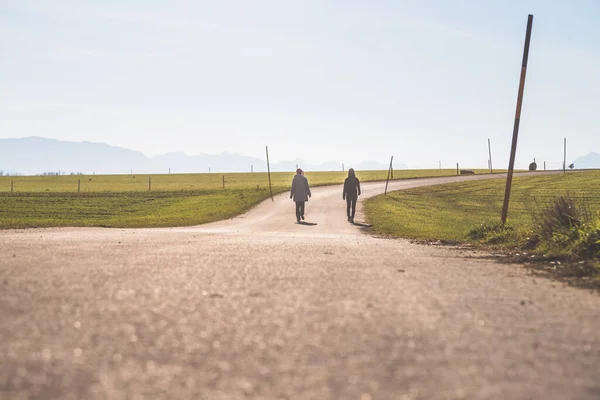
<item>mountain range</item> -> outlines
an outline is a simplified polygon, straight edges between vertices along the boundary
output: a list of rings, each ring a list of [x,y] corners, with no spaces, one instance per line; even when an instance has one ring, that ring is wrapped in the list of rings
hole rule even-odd
[[[24,138],[0,139],[0,170],[5,174],[37,175],[47,173],[69,174],[73,173],[94,174],[167,173],[245,172],[267,172],[266,160],[227,152],[218,155],[201,153],[197,155],[189,156],[182,152],[175,152],[149,157],[140,152],[100,143],[63,141],[39,137],[28,137]],[[270,164],[271,171],[293,172],[298,167],[308,171],[338,171],[342,169],[342,162],[330,161],[316,165],[308,164],[300,159]],[[347,165],[344,168],[352,167],[359,170],[385,170],[389,166],[375,161],[368,161],[357,164]],[[394,169],[405,169],[407,165],[395,163]]]
[[[600,154],[592,152],[584,156],[578,157],[573,163],[575,169],[596,169],[600,168]]]

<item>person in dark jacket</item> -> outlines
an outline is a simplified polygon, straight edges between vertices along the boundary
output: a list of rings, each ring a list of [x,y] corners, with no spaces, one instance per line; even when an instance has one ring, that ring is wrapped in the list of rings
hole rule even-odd
[[[311,193],[307,178],[304,177],[302,169],[298,168],[292,182],[291,190],[290,195],[290,199],[293,199],[296,204],[296,214],[297,222],[300,222],[301,219],[304,220],[305,207],[305,203],[311,195]]]
[[[348,171],[348,177],[345,179],[343,191],[343,198],[347,203],[347,213],[348,221],[353,223],[355,214],[356,205],[358,197],[361,194],[360,183],[357,177],[356,179],[354,168],[350,168]]]

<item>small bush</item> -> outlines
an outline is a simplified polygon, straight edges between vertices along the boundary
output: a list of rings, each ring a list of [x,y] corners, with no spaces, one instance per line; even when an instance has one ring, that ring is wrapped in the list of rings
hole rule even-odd
[[[578,227],[585,221],[591,219],[591,214],[585,202],[577,202],[568,192],[567,194],[556,198],[549,206],[541,209],[533,215],[533,219],[534,229],[541,238],[551,238],[558,232],[565,232],[574,227]]]
[[[533,216],[535,234],[540,238],[539,249],[551,255],[565,257],[571,259],[600,259],[600,215],[594,215],[590,212],[587,202],[581,200],[577,201],[568,194],[557,198],[547,207],[541,210]]]

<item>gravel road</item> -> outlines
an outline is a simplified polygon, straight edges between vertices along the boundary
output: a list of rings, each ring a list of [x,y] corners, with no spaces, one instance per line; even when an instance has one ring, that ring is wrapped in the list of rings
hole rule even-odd
[[[361,226],[347,223],[341,186],[315,188],[306,209],[307,225],[295,224],[294,205],[285,194],[263,203],[239,218],[195,227],[164,229],[135,229],[67,228],[0,231],[0,399],[372,399],[600,399],[600,296],[532,275],[524,266],[500,264],[484,253],[371,237]],[[390,190],[484,177],[472,176],[390,182]],[[363,198],[382,193],[385,183],[363,183]],[[357,220],[363,219],[359,202]]]

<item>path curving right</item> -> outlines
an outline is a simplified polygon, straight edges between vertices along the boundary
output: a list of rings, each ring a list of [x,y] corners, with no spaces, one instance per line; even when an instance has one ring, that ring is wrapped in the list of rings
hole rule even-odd
[[[293,204],[285,193],[232,220],[192,227],[167,229],[60,228],[0,231],[0,399],[372,399],[600,399],[600,296],[532,275],[524,266],[500,264],[479,252],[413,244],[404,240],[390,240],[371,237],[346,221],[340,186],[314,188],[307,209],[306,220],[317,225],[296,225]],[[464,179],[460,177],[390,182],[390,190]],[[364,197],[382,193],[385,183],[363,183]]]

